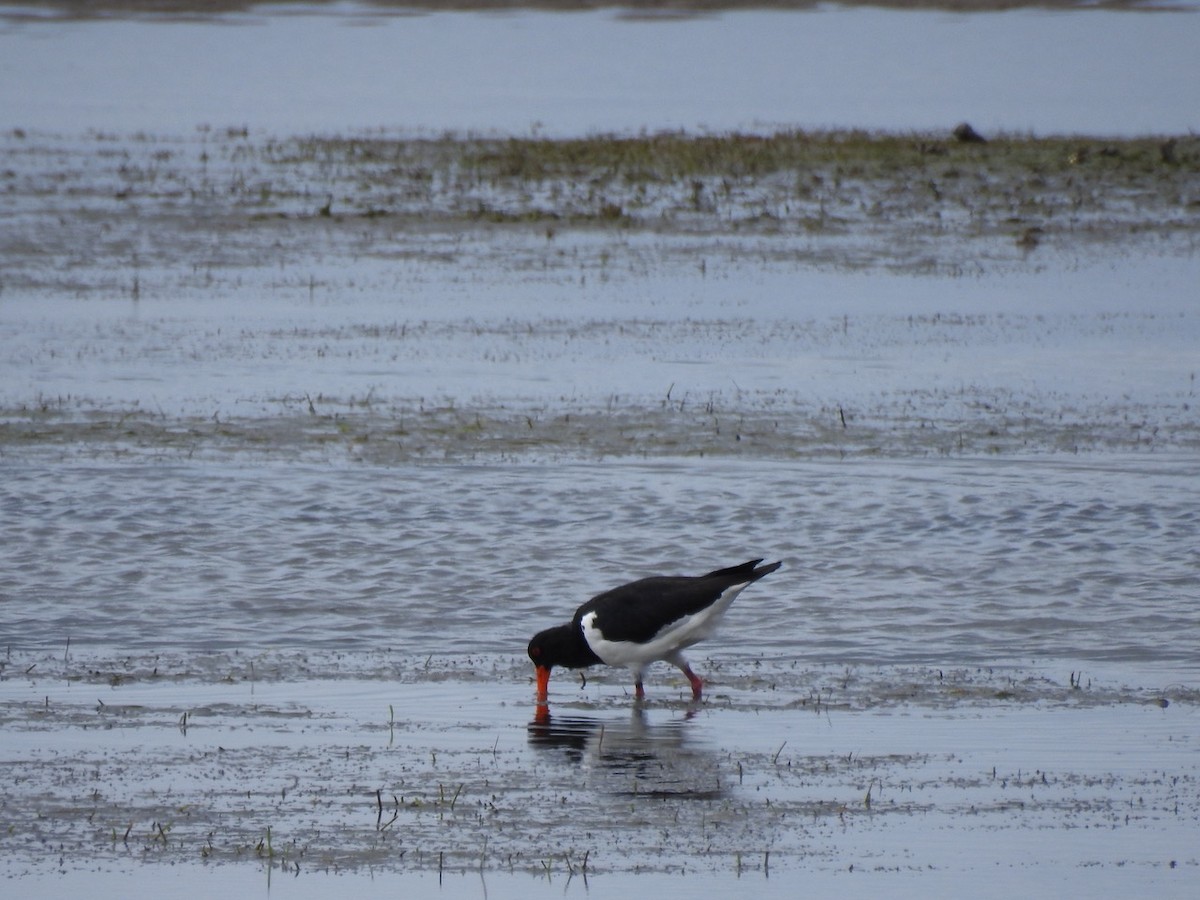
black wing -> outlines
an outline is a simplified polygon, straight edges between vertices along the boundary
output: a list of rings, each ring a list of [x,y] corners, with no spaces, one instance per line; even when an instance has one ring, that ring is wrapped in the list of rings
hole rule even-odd
[[[761,560],[753,560],[742,565],[718,570],[702,576],[659,576],[642,579],[597,595],[579,608],[574,617],[576,628],[584,615],[596,612],[595,625],[609,641],[648,642],[664,627],[686,616],[695,614],[718,600],[729,587],[754,581],[780,568],[778,562],[759,569],[755,568]]]

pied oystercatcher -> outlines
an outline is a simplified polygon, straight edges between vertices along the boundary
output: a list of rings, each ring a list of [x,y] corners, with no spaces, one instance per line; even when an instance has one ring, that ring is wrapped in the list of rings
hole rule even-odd
[[[531,641],[527,651],[536,668],[538,702],[546,702],[550,673],[554,666],[581,668],[601,663],[629,668],[634,672],[636,698],[644,698],[643,678],[648,665],[660,659],[677,666],[691,682],[694,700],[701,697],[703,683],[682,656],[682,651],[711,635],[734,599],[745,587],[779,568],[781,561],[759,567],[760,558],[700,576],[660,576],[645,578],[599,594],[579,607],[570,623],[541,631]]]

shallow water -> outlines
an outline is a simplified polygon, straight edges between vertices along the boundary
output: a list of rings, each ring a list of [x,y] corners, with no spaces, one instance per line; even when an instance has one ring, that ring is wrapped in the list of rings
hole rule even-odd
[[[1132,878],[1166,897],[1188,894],[1200,787],[1194,576],[1198,540],[1193,456],[1107,454],[1087,458],[558,462],[554,465],[319,465],[261,457],[236,460],[5,460],[0,754],[13,785],[6,796],[5,873],[33,896],[56,896],[81,870],[97,875],[93,890],[119,895],[132,878],[168,890],[181,863],[198,865],[189,882],[300,896],[371,878],[461,896],[620,891],[650,883],[670,897],[694,893],[698,882],[793,893],[798,883],[911,893],[947,891],[998,870],[997,893],[1056,882],[1116,897]],[[557,673],[547,714],[535,708],[524,640],[591,593],[648,571],[691,571],[768,550],[786,566],[740,598],[724,632],[691,656],[709,684],[702,704],[669,666],[651,671],[648,703],[635,705],[624,672]]]
[[[388,127],[436,134],[442,130],[567,135],[680,128],[773,130],[780,127],[945,130],[966,118],[981,130],[1071,134],[1187,133],[1199,127],[1200,91],[1194,76],[1194,49],[1200,41],[1200,14],[1190,7],[1170,12],[1016,10],[966,15],[935,11],[824,7],[799,12],[755,11],[654,21],[620,16],[619,12],[394,15],[348,3],[307,14],[301,5],[273,15],[257,11],[207,20],[97,18],[89,20],[0,20],[0,116],[10,127],[56,131],[182,132],[203,125],[293,133]]]
[[[1195,667],[1200,634],[1194,612],[1194,581],[1200,543],[1194,457],[1106,457],[1100,459],[802,462],[688,461],[391,467],[263,462],[245,465],[97,461],[54,465],[52,481],[42,463],[5,463],[0,591],[7,599],[0,644],[18,653],[95,648],[117,653],[169,648],[199,652],[286,646],[295,650],[387,648],[413,654],[520,653],[530,633],[606,587],[646,574],[707,569],[764,553],[785,562],[784,570],[742,598],[718,657],[754,656],[849,664],[992,665],[1054,660],[1066,668],[1141,665]]]

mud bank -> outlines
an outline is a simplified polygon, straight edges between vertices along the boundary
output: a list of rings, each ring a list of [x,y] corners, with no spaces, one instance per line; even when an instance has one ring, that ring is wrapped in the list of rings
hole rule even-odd
[[[303,270],[308,259],[333,256],[398,263],[414,258],[575,280],[687,258],[700,267],[735,258],[847,270],[970,275],[1037,267],[1064,257],[1195,251],[1200,233],[1200,142],[1189,136],[1115,140],[997,136],[985,143],[963,143],[946,134],[885,135],[852,132],[604,137],[567,140],[453,138],[421,140],[372,135],[292,138],[206,128],[192,136],[95,134],[67,137],[10,130],[3,135],[5,205],[13,218],[0,247],[5,291],[56,291],[75,296],[135,296],[204,291],[266,269],[314,291],[320,284]]]
[[[8,221],[0,246],[4,275],[5,358],[13,368],[0,395],[0,443],[6,450],[191,456],[248,451],[378,462],[638,456],[817,457],[1188,449],[1196,447],[1195,372],[1188,350],[1197,319],[1185,298],[1197,257],[1199,145],[1191,138],[1097,141],[1006,137],[969,145],[947,136],[787,132],[768,137],[667,135],[576,140],[352,137],[281,138],[207,129],[189,137],[5,134]]]
[[[1195,691],[1177,686],[1132,687],[1035,672],[979,670],[808,668],[778,658],[730,660],[711,673],[710,698],[700,704],[683,703],[684,687],[664,676],[646,704],[633,704],[614,676],[557,685],[549,710],[533,708],[526,664],[513,658],[480,656],[469,660],[344,655],[338,664],[357,673],[345,680],[294,681],[296,660],[269,654],[221,660],[222,678],[177,670],[170,658],[30,660],[9,655],[1,683],[5,767],[12,780],[4,805],[4,871],[8,877],[127,863],[246,863],[299,879],[321,873],[527,875],[562,883],[573,877],[605,881],[636,873],[792,879],[814,874],[884,871],[979,877],[996,864],[1023,872],[1017,880],[1065,871],[1134,869],[1169,892],[1200,865],[1190,840],[1200,803],[1194,741]],[[1044,836],[1053,854],[1031,853],[1030,832]],[[1105,733],[1103,744],[1081,745],[1080,734]]]

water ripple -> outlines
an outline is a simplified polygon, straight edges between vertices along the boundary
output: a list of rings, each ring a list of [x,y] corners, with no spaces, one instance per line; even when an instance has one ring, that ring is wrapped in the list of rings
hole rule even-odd
[[[582,599],[624,580],[659,571],[693,572],[760,554],[785,559],[785,569],[740,600],[724,633],[700,651],[721,658],[759,654],[817,662],[958,665],[1054,659],[1194,664],[1200,629],[1193,612],[1200,520],[1195,511],[1195,463],[1133,458],[1093,465],[1043,461],[748,463],[693,463],[381,468],[119,464],[63,467],[49,480],[32,463],[10,466],[0,497],[0,592],[5,610],[0,639],[7,648],[86,646],[102,651],[231,649],[256,647],[398,649],[420,655],[476,651],[521,654],[529,632],[565,617]]]

